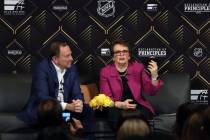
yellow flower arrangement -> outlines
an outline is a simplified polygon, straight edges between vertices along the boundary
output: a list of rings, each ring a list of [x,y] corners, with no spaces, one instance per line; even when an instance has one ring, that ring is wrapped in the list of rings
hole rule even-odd
[[[89,106],[95,110],[95,109],[99,109],[102,110],[104,106],[105,107],[113,107],[114,106],[114,102],[112,101],[110,97],[109,97],[104,94],[99,94],[99,95],[94,97],[89,103]]]

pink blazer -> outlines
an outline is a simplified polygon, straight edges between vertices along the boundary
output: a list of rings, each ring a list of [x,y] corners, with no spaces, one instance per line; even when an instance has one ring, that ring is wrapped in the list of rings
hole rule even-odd
[[[130,62],[128,66],[127,76],[126,77],[128,81],[128,85],[134,97],[134,98],[138,103],[147,108],[153,113],[154,113],[154,110],[150,103],[142,98],[141,93],[142,95],[142,90],[146,93],[152,96],[155,95],[160,88],[162,84],[163,86],[163,81],[159,80],[157,86],[152,85],[150,78],[144,70],[144,65],[140,63],[136,62]],[[100,73],[100,92],[104,93],[115,101],[120,101],[122,96],[123,91],[122,82],[120,77],[114,64],[110,64],[103,68],[102,69]]]

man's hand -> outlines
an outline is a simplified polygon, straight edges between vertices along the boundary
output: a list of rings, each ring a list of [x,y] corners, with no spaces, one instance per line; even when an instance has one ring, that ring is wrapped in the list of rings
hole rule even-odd
[[[81,113],[83,110],[83,102],[81,100],[77,99],[78,100],[72,100],[73,104],[74,102],[75,112]]]
[[[156,79],[158,76],[158,67],[156,62],[152,60],[149,62],[148,69],[149,70],[151,74],[151,78],[154,79]]]
[[[125,110],[132,109],[136,109],[136,104],[131,104],[130,102],[134,101],[131,99],[126,99],[126,100],[122,102],[118,101],[115,102],[115,106],[118,108],[124,109]]]
[[[81,113],[83,110],[83,102],[81,100],[77,99],[78,100],[72,100],[72,103],[67,104],[66,109],[73,112]]]

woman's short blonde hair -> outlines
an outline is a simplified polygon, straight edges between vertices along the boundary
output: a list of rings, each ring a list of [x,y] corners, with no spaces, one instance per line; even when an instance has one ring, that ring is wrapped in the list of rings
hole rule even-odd
[[[124,138],[131,136],[141,136],[143,137],[149,135],[151,131],[150,132],[150,127],[148,125],[144,120],[136,118],[133,118],[125,120],[121,126],[120,127],[117,133],[117,140],[122,140]]]

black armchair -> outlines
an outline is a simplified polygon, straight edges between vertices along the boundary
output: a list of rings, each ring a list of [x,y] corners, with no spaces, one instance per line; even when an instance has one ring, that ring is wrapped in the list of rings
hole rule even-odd
[[[156,96],[147,96],[145,93],[145,98],[150,101],[156,112],[157,116],[156,115],[152,121],[154,131],[167,132],[167,133],[172,131],[172,128],[175,122],[177,108],[182,104],[186,102],[190,101],[190,92],[189,94],[190,86],[190,78],[189,74],[183,73],[169,73],[160,78],[164,81],[164,84]]]
[[[8,133],[4,131],[7,130],[8,126],[13,126],[16,121],[14,121],[17,113],[20,112],[26,103],[30,95],[31,85],[31,75],[15,74],[0,74],[0,131],[1,139],[4,140],[31,140],[35,138],[36,134],[36,133],[26,130],[20,130],[15,131]]]

